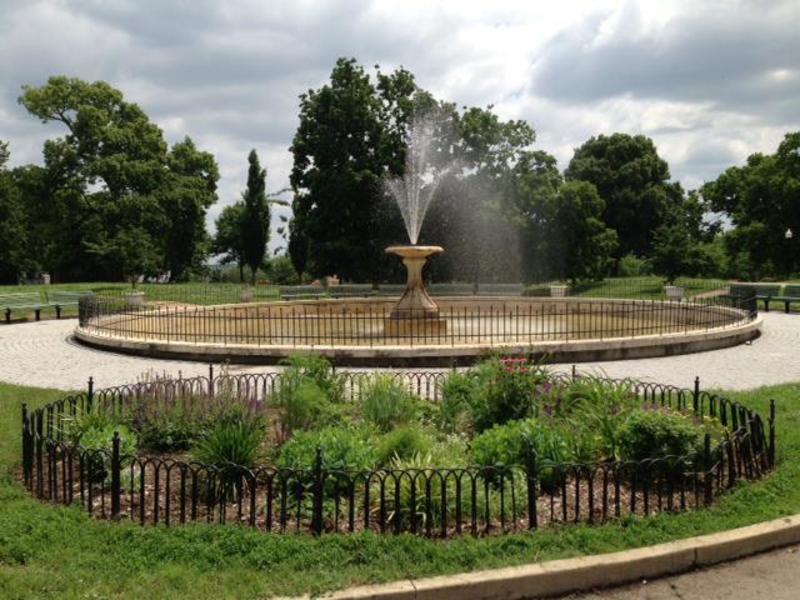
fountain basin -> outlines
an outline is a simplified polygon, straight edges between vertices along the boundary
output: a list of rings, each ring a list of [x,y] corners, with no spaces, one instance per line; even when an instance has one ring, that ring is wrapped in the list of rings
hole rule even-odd
[[[386,335],[394,337],[420,336],[435,336],[446,332],[447,326],[446,320],[440,318],[439,306],[430,296],[425,288],[422,273],[423,268],[429,257],[442,253],[444,249],[439,246],[389,246],[385,251],[400,257],[407,269],[407,281],[406,288],[401,298],[384,321],[384,331]]]

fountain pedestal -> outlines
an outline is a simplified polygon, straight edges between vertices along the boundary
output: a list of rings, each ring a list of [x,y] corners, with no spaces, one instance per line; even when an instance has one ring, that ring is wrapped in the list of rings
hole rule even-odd
[[[400,300],[393,308],[389,317],[384,320],[384,331],[387,336],[434,336],[446,332],[446,320],[439,318],[439,307],[428,294],[424,286],[422,275],[423,267],[430,256],[441,253],[445,250],[439,246],[393,246],[386,248],[386,252],[400,256],[407,269],[407,284],[403,295]]]

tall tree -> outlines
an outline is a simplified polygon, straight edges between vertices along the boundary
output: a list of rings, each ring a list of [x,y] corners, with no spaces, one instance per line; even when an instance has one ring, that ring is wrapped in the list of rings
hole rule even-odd
[[[251,283],[255,284],[256,273],[264,260],[269,239],[270,211],[266,191],[266,170],[261,167],[258,156],[255,150],[251,150],[248,159],[249,164],[247,184],[247,188],[242,194],[244,206],[244,216],[242,224],[243,252],[244,262],[251,268]]]
[[[572,281],[600,279],[608,274],[618,242],[616,232],[605,225],[601,219],[604,207],[604,202],[593,185],[582,181],[568,181],[561,186],[556,201],[555,219],[557,231],[558,252],[564,257],[563,268],[563,277]]]
[[[240,281],[244,282],[245,250],[245,239],[243,235],[244,227],[245,207],[244,202],[240,201],[224,208],[216,221],[216,233],[212,247],[213,253],[222,255],[222,263],[235,263],[239,266]]]
[[[170,153],[160,130],[137,105],[127,102],[120,91],[101,81],[92,83],[64,77],[52,77],[41,87],[24,87],[20,102],[43,122],[58,122],[66,128],[66,136],[46,141],[44,147],[46,196],[51,214],[61,217],[58,252],[51,254],[52,265],[44,265],[60,279],[120,279],[131,261],[122,261],[120,251],[134,248],[125,232],[136,231],[141,237],[142,247],[155,248],[158,270],[173,270],[173,275],[180,277],[191,264],[199,262],[203,251],[205,209],[215,200],[216,166],[211,155],[197,151],[189,139],[177,145]]]
[[[216,189],[219,178],[218,166],[212,154],[198,150],[191,138],[187,137],[171,148],[166,158],[168,173],[159,196],[159,203],[165,216],[163,241],[164,249],[164,267],[170,271],[171,280],[184,280],[191,269],[198,269],[209,252],[210,241],[205,224],[206,211],[217,201]]]
[[[11,172],[5,168],[10,155],[7,142],[0,141],[0,283],[17,283],[20,271],[32,267],[34,263],[30,257],[27,221],[22,196]]]
[[[701,194],[712,210],[725,213],[736,227],[724,237],[731,263],[739,270],[734,276],[752,278],[767,276],[785,276],[798,271],[800,264],[798,257],[798,236],[800,229],[800,132],[793,132],[785,135],[775,154],[766,155],[759,153],[749,156],[744,166],[728,168],[717,180],[704,185]],[[784,233],[790,228],[795,236],[787,240]]]
[[[392,115],[399,132],[406,118],[399,103],[409,95],[412,86],[407,72],[402,72],[394,78],[388,74],[381,79],[383,93],[377,89],[364,69],[352,59],[339,59],[332,72],[329,83],[300,97],[300,122],[292,144],[294,162],[290,180],[295,193],[289,250],[297,271],[309,270],[316,275],[337,274],[348,280],[378,280],[388,267],[382,248],[390,241],[399,241],[402,229],[399,212],[386,198],[382,188],[383,175],[388,171],[395,173],[402,168],[399,137],[387,132],[386,115]]]
[[[646,136],[615,133],[609,136],[601,135],[590,139],[577,149],[565,172],[566,180],[586,181],[592,183],[605,204],[602,220],[618,234],[619,244],[615,254],[617,258],[630,252],[641,256],[648,255],[652,249],[653,234],[667,219],[669,214],[681,201],[683,193],[679,183],[669,183],[670,175],[668,165],[659,155],[653,141]]]

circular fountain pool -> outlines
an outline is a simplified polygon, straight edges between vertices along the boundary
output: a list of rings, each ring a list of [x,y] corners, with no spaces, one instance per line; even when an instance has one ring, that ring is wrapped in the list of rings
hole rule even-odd
[[[293,353],[312,352],[329,357],[338,364],[377,366],[442,366],[471,363],[492,352],[546,359],[553,362],[574,362],[668,355],[706,350],[742,343],[756,336],[761,319],[738,298],[725,296],[695,301],[683,302],[566,298],[485,297],[436,297],[435,327],[429,314],[407,319],[396,325],[398,298],[328,299],[211,306],[128,306],[101,299],[85,300],[75,337],[86,344],[110,350],[154,356],[214,361],[271,364]]]

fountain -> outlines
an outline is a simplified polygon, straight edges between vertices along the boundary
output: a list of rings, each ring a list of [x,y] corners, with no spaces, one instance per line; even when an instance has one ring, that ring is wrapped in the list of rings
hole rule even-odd
[[[401,210],[410,245],[390,245],[385,252],[398,256],[407,268],[407,284],[401,297],[335,297],[301,298],[213,305],[166,305],[154,303],[135,307],[121,305],[117,296],[97,297],[82,302],[75,338],[93,347],[163,358],[273,364],[294,353],[309,352],[327,357],[339,364],[370,366],[446,366],[469,363],[494,352],[558,362],[613,360],[691,352],[738,344],[757,335],[760,322],[749,298],[721,297],[676,303],[650,300],[522,296],[522,289],[508,293],[507,287],[493,295],[457,292],[458,284],[447,285],[448,294],[439,293],[434,302],[423,284],[423,269],[428,259],[445,251],[441,246],[417,244],[425,214],[443,177],[455,166],[444,143],[440,125],[432,116],[416,117],[409,128],[404,177],[390,180],[385,184]]]
[[[407,246],[389,246],[385,251],[400,257],[407,270],[407,281],[406,288],[400,300],[394,307],[384,323],[384,330],[387,335],[402,336],[417,334],[434,335],[446,332],[447,322],[439,317],[439,307],[425,289],[422,272],[428,258],[445,251],[441,246],[418,246],[417,241],[425,215],[441,180],[453,167],[453,161],[449,160],[437,168],[435,146],[437,142],[436,123],[432,115],[415,115],[408,132],[404,177],[391,178],[387,183],[387,188],[396,201],[401,213],[411,245]]]

